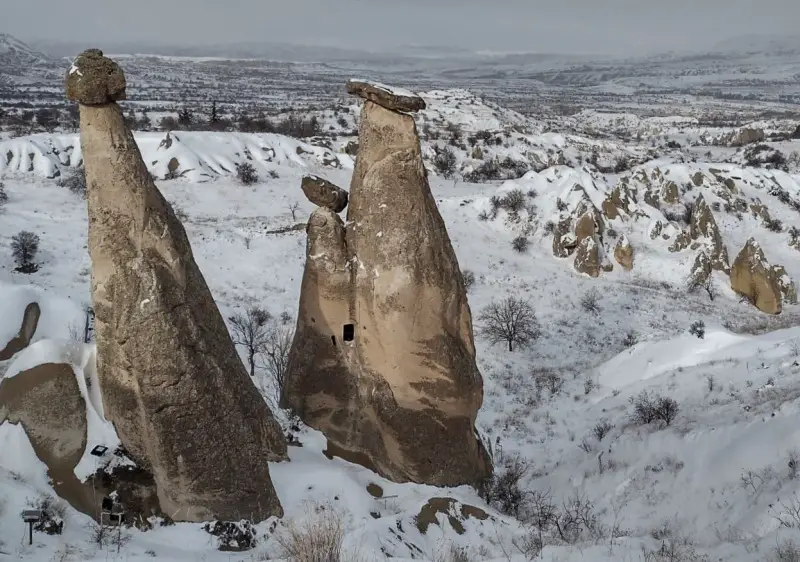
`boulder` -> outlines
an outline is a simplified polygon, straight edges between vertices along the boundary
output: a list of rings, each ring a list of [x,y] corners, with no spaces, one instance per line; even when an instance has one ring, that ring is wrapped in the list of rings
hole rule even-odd
[[[602,258],[599,244],[594,236],[590,236],[583,239],[578,245],[575,254],[574,267],[578,272],[586,274],[592,277],[598,277],[600,273],[602,262]]]
[[[782,310],[782,291],[775,271],[768,263],[761,247],[754,239],[750,238],[735,260],[730,275],[732,289],[737,293],[745,297],[761,311],[770,314],[779,314]]]
[[[301,290],[297,326],[290,353],[281,404],[294,410],[307,424],[321,431],[328,439],[326,454],[359,463],[396,482],[409,481],[439,486],[476,485],[491,474],[491,462],[475,430],[475,419],[483,397],[482,377],[476,365],[471,314],[457,260],[428,183],[415,122],[410,115],[388,109],[367,95],[360,117],[359,154],[350,189],[347,225],[329,208],[317,209],[309,220],[306,265]],[[354,90],[352,83],[347,88],[362,95],[372,89]]]
[[[245,370],[210,291],[194,259],[185,230],[153,182],[119,106],[114,102],[125,88],[121,69],[94,51],[79,55],[66,79],[69,97],[80,102],[81,143],[88,186],[89,250],[92,263],[92,295],[94,304],[97,364],[106,418],[113,422],[120,439],[133,458],[154,475],[161,508],[177,522],[236,518],[244,514],[256,521],[283,514],[270,478],[267,462],[286,460],[286,444],[281,430]]]
[[[304,176],[301,183],[301,188],[308,200],[318,206],[328,208],[337,213],[341,212],[346,208],[348,201],[348,193],[334,184],[322,178],[315,176]]]
[[[103,56],[103,52],[98,49],[89,49],[77,57],[68,71],[66,77],[66,95],[69,100],[77,102],[84,106],[101,105],[126,99],[126,82],[123,71],[115,62]]]
[[[399,112],[416,112],[426,108],[426,103],[422,98],[410,91],[389,86],[380,83],[357,80],[350,80],[347,84],[347,92],[353,95],[355,95],[389,110]],[[359,145],[361,142],[361,137],[359,137]]]
[[[627,237],[623,235],[619,239],[615,247],[614,256],[616,260],[626,271],[630,271],[633,267],[633,258],[634,254],[633,249]]]
[[[40,315],[40,308],[37,302],[32,302],[27,305],[24,311],[19,332],[16,336],[9,341],[0,351],[0,361],[5,361],[11,359],[15,354],[24,349],[29,345],[34,335],[37,328]]]

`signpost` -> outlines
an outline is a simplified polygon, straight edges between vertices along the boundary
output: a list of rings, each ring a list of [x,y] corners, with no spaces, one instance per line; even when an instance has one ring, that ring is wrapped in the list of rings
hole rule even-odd
[[[21,513],[22,520],[29,525],[29,545],[32,545],[33,527],[34,523],[39,522],[42,518],[42,512],[39,510],[26,510]]]

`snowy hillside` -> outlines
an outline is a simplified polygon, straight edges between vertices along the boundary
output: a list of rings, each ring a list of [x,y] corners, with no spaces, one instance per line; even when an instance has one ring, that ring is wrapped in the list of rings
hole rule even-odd
[[[279,414],[280,421],[303,445],[289,448],[291,462],[269,465],[286,519],[258,524],[255,550],[239,553],[219,552],[217,540],[196,524],[180,524],[101,537],[91,519],[65,506],[63,535],[36,534],[30,547],[18,513],[54,492],[21,427],[0,424],[0,561],[233,561],[280,560],[280,541],[294,522],[302,528],[334,517],[342,526],[351,560],[518,562],[538,558],[549,562],[690,561],[779,561],[775,550],[800,539],[799,413],[800,407],[800,307],[787,301],[780,315],[763,314],[732,291],[729,273],[713,270],[709,290],[689,291],[687,284],[699,252],[714,253],[715,235],[691,237],[699,197],[710,210],[731,264],[750,237],[756,239],[771,265],[783,265],[789,278],[800,283],[797,236],[791,228],[800,226],[800,174],[745,164],[745,148],[702,143],[699,122],[689,119],[634,119],[583,114],[556,129],[480,100],[463,90],[425,93],[429,106],[419,117],[433,192],[466,278],[486,392],[477,427],[491,446],[499,475],[519,476],[519,501],[486,503],[472,488],[449,490],[388,482],[364,468],[324,456],[325,437]],[[186,228],[198,263],[225,318],[259,304],[275,315],[296,313],[305,256],[304,222],[314,207],[299,190],[301,177],[311,172],[347,188],[354,160],[347,152],[355,111],[325,117],[325,127],[336,126],[338,138],[297,140],[270,134],[184,132],[135,134],[146,163]],[[38,302],[42,312],[29,347],[0,365],[6,377],[42,360],[68,362],[89,393],[93,369],[92,346],[72,341],[84,326],[90,288],[86,202],[58,182],[81,161],[78,136],[53,134],[0,141],[0,177],[8,197],[0,216],[0,347],[19,334],[28,302]],[[481,312],[490,304],[511,296],[527,300],[535,307],[542,334],[526,349],[489,344]],[[593,277],[575,270],[576,254],[557,255],[587,212],[594,218],[594,237],[613,269]],[[40,236],[37,272],[18,272],[9,245],[22,229]],[[90,396],[96,439],[112,445],[115,439]],[[245,186],[236,179],[236,164],[251,162],[260,180]],[[274,384],[261,368],[256,383],[276,412]],[[624,238],[633,250],[630,271],[616,260],[615,249]],[[789,154],[793,140],[769,142]],[[713,129],[706,137],[712,140],[734,129]],[[585,127],[606,133],[608,138],[588,136]],[[666,147],[668,140],[680,137],[681,148]],[[453,161],[443,165],[444,152],[452,152]]]

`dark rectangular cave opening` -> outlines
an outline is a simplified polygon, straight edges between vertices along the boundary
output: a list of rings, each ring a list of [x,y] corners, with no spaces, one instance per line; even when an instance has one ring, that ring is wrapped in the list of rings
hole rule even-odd
[[[343,340],[347,342],[354,340],[355,332],[355,328],[354,324],[345,324],[343,327]]]

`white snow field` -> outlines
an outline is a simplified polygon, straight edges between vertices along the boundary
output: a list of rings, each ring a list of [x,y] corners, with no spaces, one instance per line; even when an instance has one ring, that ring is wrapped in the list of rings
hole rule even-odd
[[[477,427],[491,447],[499,474],[523,461],[527,467],[520,485],[528,500],[520,521],[489,506],[471,488],[446,489],[388,482],[360,466],[323,456],[324,436],[305,427],[298,434],[303,447],[289,447],[291,462],[269,465],[286,517],[259,524],[255,550],[223,553],[199,524],[176,524],[147,531],[124,530],[122,544],[99,540],[91,519],[65,506],[63,535],[36,534],[31,547],[19,511],[54,492],[21,427],[0,424],[0,561],[244,562],[281,559],[277,539],[293,520],[302,526],[331,512],[345,527],[346,561],[523,562],[537,554],[524,546],[540,536],[531,509],[547,494],[560,511],[581,512],[569,529],[543,528],[538,559],[550,562],[709,561],[792,561],[791,541],[800,545],[800,327],[798,306],[787,304],[780,316],[769,316],[738,300],[725,274],[713,274],[714,300],[685,288],[696,250],[668,251],[680,225],[643,200],[655,172],[685,187],[701,172],[702,185],[682,191],[675,210],[702,193],[708,204],[721,203],[713,213],[732,262],[749,237],[757,239],[771,264],[783,264],[792,280],[800,280],[800,252],[789,244],[788,226],[800,226],[800,215],[787,201],[800,199],[800,175],[740,165],[731,158],[736,149],[714,149],[722,162],[693,162],[683,153],[671,153],[627,172],[603,174],[579,163],[598,149],[603,155],[645,157],[652,147],[554,132],[456,91],[425,94],[431,106],[419,120],[459,123],[467,130],[510,131],[497,147],[498,156],[528,153],[533,146],[565,158],[515,180],[475,183],[430,175],[433,191],[463,269],[476,277],[469,294],[486,394]],[[354,161],[339,150],[349,139],[340,137],[329,150],[282,136],[179,132],[137,134],[146,163],[186,227],[197,261],[225,318],[254,304],[295,316],[305,257],[305,230],[285,228],[303,222],[313,209],[300,190],[300,177],[311,172],[347,188]],[[58,185],[56,175],[81,161],[76,135],[34,135],[0,142],[0,173],[8,198],[0,218],[0,339],[16,335],[25,304],[36,300],[43,314],[31,346],[0,366],[5,377],[42,361],[59,360],[72,364],[79,379],[94,378],[93,347],[69,340],[91,299],[85,199]],[[571,258],[554,258],[547,223],[572,210],[575,184],[581,184],[590,200],[600,204],[623,174],[638,197],[638,214],[608,221],[634,248],[634,268],[628,273],[619,266],[595,279],[576,273]],[[509,353],[503,345],[491,346],[482,332],[481,309],[509,295],[528,299],[536,310],[543,334],[532,346]],[[422,534],[414,518],[430,498],[444,497],[488,511],[490,518],[451,521],[443,515]],[[644,392],[676,400],[678,410],[671,422],[637,423],[632,402]],[[752,212],[725,212],[720,190],[729,179],[748,206],[758,200],[783,224],[783,232],[773,232]],[[10,238],[25,229],[41,238],[35,274],[15,272]],[[96,395],[89,397],[89,446],[117,442]],[[492,199],[517,189],[526,194],[526,208],[513,216],[502,209],[491,219]],[[290,423],[279,409],[267,372],[259,371],[255,381],[283,424]],[[261,179],[246,187],[235,179],[235,163],[251,161]],[[630,125],[691,132],[692,120],[674,119]],[[530,239],[527,252],[514,252],[511,241],[520,235]],[[649,236],[654,222],[661,220],[670,239]],[[83,479],[96,467],[88,457],[76,470]],[[457,150],[458,162],[473,167],[470,149]],[[688,333],[695,321],[705,322],[705,338]],[[371,482],[384,488],[382,500],[366,492]],[[432,158],[439,141],[430,140],[422,148]],[[596,128],[607,126],[595,115]]]

